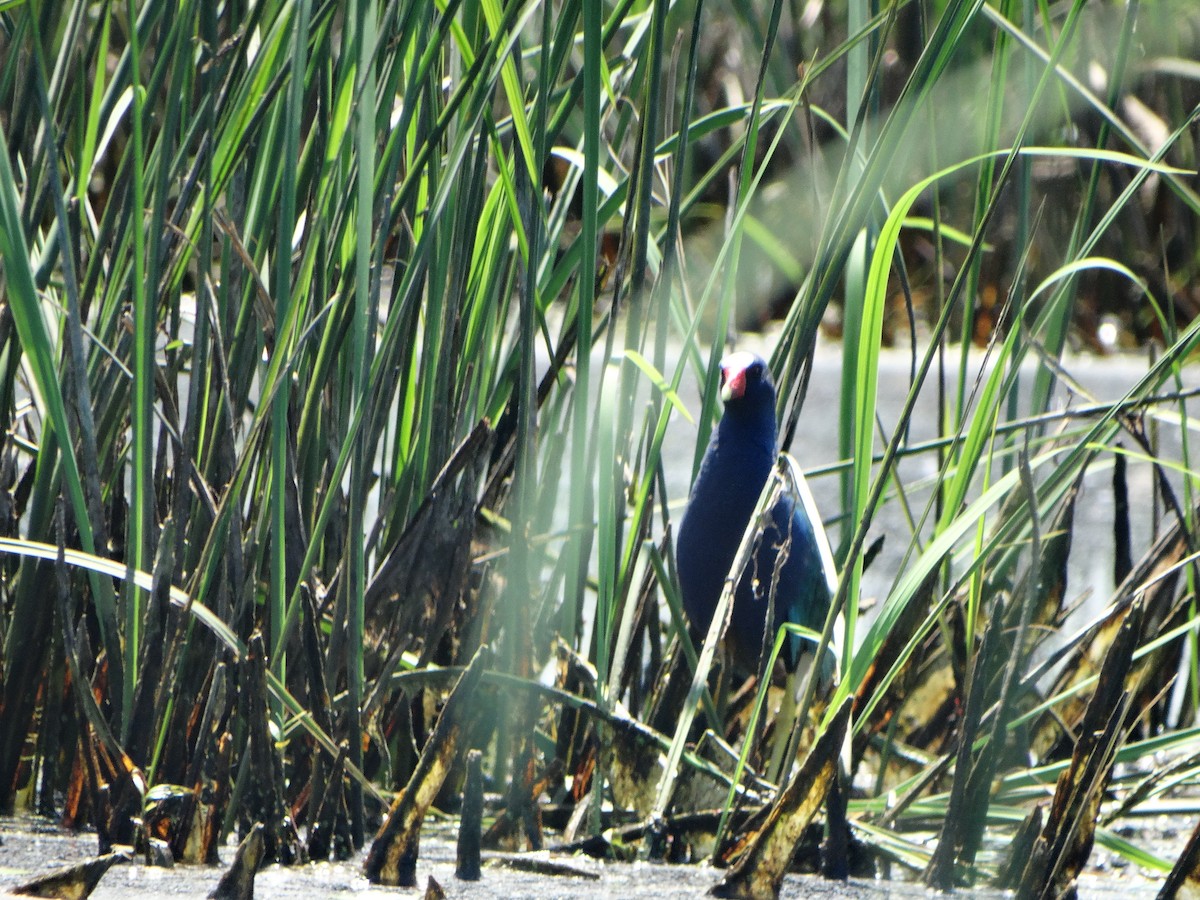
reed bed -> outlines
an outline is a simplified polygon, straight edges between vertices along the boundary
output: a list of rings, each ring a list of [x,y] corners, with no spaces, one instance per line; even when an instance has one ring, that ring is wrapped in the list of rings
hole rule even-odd
[[[1174,860],[1118,830],[1164,808],[1200,818],[1195,477],[1189,454],[1197,320],[1197,138],[1200,18],[1190,2],[862,1],[793,3],[240,0],[42,3],[0,1],[0,805],[97,828],[102,846],[164,842],[177,859],[213,861],[227,834],[260,824],[268,860],[347,858],[377,835],[366,865],[373,880],[400,882],[427,809],[458,810],[468,749],[481,750],[487,844],[522,849],[559,841],[599,854],[732,863],[718,891],[770,896],[791,863],[832,874],[905,870],[939,888],[987,882],[1046,897],[1068,889],[1098,844],[1180,884],[1197,872],[1197,841]],[[696,465],[719,411],[716,365],[734,333],[777,320],[774,356],[785,450],[807,426],[839,430],[840,510],[825,510],[840,580],[820,642],[838,654],[833,685],[738,685],[721,673],[718,632],[693,646],[679,608],[671,537],[683,497],[666,493],[666,470]],[[1155,472],[1156,534],[1133,536],[1119,501],[1113,537],[1074,534],[1072,517],[1084,473],[1110,467],[1119,499],[1128,465]],[[1119,399],[1075,401],[1067,349],[1152,348],[1146,374]],[[1115,592],[1082,627],[1063,628],[1079,596],[1065,580],[1072,541],[1115,540]],[[890,504],[911,521],[903,562],[872,609],[860,608],[874,520]],[[803,404],[821,328],[840,332],[845,373],[837,412]],[[911,390],[894,426],[883,427],[876,404],[881,348],[911,340]],[[697,423],[693,458],[664,456],[667,427],[685,417]],[[918,397],[937,396],[936,441],[908,440]],[[898,459],[927,460],[933,482],[906,485]]]

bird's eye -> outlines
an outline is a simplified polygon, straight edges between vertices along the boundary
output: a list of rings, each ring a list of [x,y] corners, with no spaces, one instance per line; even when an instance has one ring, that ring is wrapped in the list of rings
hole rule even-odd
[[[757,362],[747,368],[746,372],[748,380],[757,380],[762,377],[763,369],[763,365],[761,362]]]

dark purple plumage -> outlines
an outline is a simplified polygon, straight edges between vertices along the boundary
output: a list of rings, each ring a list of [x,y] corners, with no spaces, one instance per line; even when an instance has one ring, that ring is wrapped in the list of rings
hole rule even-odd
[[[728,574],[759,495],[777,459],[776,391],[765,361],[753,354],[741,351],[727,356],[721,363],[724,414],[709,443],[678,531],[677,558],[683,605],[693,626],[703,632],[708,628]],[[772,524],[767,527],[737,586],[729,633],[737,665],[746,669],[756,668],[762,645],[770,591],[779,551],[790,531],[790,542],[775,592],[775,612],[770,639],[781,624],[790,621],[820,632],[831,600],[830,580],[804,501],[785,494],[771,510]],[[793,669],[800,656],[801,642],[794,638],[784,647],[785,662]]]

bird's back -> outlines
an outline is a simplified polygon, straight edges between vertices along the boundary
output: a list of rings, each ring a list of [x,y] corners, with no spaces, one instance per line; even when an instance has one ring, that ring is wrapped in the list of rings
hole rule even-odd
[[[765,617],[774,590],[773,626],[767,639],[772,640],[780,627],[790,622],[820,633],[831,599],[829,582],[813,525],[803,507],[791,494],[785,493],[772,508],[771,525],[764,531],[759,548],[751,564],[753,570],[739,582],[738,604],[760,609],[756,617],[746,616],[743,621],[752,630],[738,637],[755,654],[762,642]],[[805,643],[794,634],[784,645],[783,656],[790,670],[798,663]]]

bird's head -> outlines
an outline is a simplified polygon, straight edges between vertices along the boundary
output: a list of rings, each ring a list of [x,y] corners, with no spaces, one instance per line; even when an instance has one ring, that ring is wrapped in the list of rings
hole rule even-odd
[[[721,362],[721,395],[725,406],[722,418],[722,432],[732,428],[732,433],[741,435],[770,448],[773,459],[776,436],[776,392],[768,366],[762,358],[750,352],[741,351],[728,354]]]
[[[721,361],[721,396],[728,409],[757,407],[764,404],[774,412],[775,390],[767,364],[762,358],[748,351],[738,351],[728,355]]]

